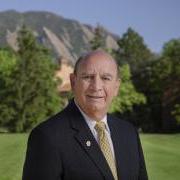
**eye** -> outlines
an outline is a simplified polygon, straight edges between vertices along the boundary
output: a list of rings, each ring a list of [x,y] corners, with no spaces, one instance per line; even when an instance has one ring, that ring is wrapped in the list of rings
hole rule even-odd
[[[111,77],[107,76],[103,76],[102,79],[104,81],[111,81],[113,79]]]
[[[82,79],[88,79],[90,77],[88,76],[82,76]]]
[[[91,80],[93,77],[89,75],[85,75],[81,77],[83,78],[81,79],[87,80]]]

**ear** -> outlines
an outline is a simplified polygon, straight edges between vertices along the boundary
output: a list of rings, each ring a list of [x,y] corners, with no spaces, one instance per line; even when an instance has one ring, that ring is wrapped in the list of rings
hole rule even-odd
[[[70,80],[72,92],[74,90],[75,82],[75,78],[76,78],[74,73],[71,73],[70,76]]]
[[[119,78],[116,82],[115,86],[114,97],[116,97],[118,95],[121,82],[121,80]]]

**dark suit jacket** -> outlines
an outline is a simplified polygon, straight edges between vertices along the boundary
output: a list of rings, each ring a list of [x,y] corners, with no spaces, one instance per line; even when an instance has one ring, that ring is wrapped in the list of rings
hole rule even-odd
[[[32,131],[29,137],[26,158],[23,171],[23,180],[113,180],[113,177],[106,161],[99,147],[83,117],[73,101],[63,110],[63,111],[46,121],[42,123],[33,130]],[[117,166],[117,172],[120,180],[148,180],[145,166],[143,154],[138,134],[134,127],[129,123],[108,115],[107,120],[111,133],[111,137],[113,142]],[[87,141],[90,141],[90,146],[87,145]]]

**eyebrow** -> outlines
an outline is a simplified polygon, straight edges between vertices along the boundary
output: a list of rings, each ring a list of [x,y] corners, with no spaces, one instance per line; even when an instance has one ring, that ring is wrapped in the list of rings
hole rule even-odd
[[[83,72],[79,75],[83,76],[90,75],[91,76],[95,75],[95,73],[91,73]],[[113,75],[109,73],[105,73],[100,76],[107,76],[112,78],[113,76]]]
[[[81,75],[86,75],[89,74],[87,75],[91,74],[94,75],[95,73],[82,72]]]
[[[106,76],[113,77],[113,75],[109,73],[104,73],[103,76]]]

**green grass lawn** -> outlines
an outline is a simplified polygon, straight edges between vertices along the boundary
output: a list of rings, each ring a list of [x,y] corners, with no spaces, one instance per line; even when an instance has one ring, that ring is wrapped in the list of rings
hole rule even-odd
[[[151,135],[147,134],[141,135],[141,139],[144,151],[149,177],[150,180],[180,180],[180,134],[176,135]],[[26,134],[0,134],[0,180],[21,180],[22,170],[26,148],[26,143],[28,135]]]
[[[177,135],[142,135],[141,138],[142,143],[148,171],[149,177],[150,180],[179,180],[180,178],[180,134],[175,134]]]
[[[26,143],[28,135],[26,134],[0,134],[0,180],[21,180],[22,168],[24,160],[24,157],[26,149]]]

